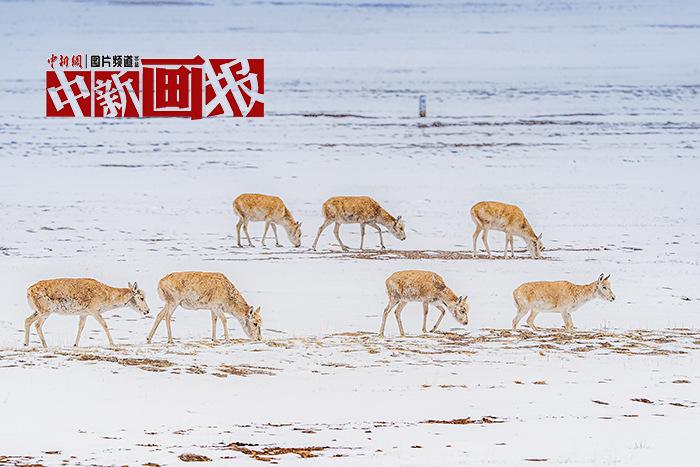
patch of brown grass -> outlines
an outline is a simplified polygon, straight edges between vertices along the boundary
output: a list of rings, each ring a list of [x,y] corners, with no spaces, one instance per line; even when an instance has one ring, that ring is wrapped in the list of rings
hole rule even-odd
[[[275,457],[288,454],[294,454],[302,458],[312,458],[317,457],[319,452],[329,448],[326,446],[314,446],[294,448],[295,447],[266,447],[258,449],[253,449],[249,444],[233,442],[226,446],[227,449],[233,450],[244,454],[258,461],[269,462],[275,460]]]
[[[195,365],[186,368],[187,373],[194,374],[204,374],[207,372],[202,367]]]
[[[213,460],[212,459],[206,456],[198,454],[190,453],[183,453],[178,456],[179,459],[184,462],[210,462]]]
[[[234,366],[225,364],[221,364],[217,369],[219,373],[225,376],[229,375],[236,376],[241,376],[243,377],[257,374],[273,376],[275,375],[277,369],[268,367],[257,367],[246,365],[242,365]]]
[[[0,455],[0,465],[7,465],[27,467],[43,467],[43,464],[35,463],[33,458],[29,456],[8,456]]]
[[[74,355],[70,355],[80,361],[103,361],[113,363],[125,366],[135,366],[148,371],[163,371],[163,369],[173,366],[173,363],[168,360],[145,358],[124,358],[112,356],[96,354],[84,354]]]
[[[490,416],[485,416],[480,419],[475,419],[467,418],[447,420],[427,420],[420,423],[429,424],[443,424],[462,425],[481,424],[485,424],[504,423],[505,421],[504,419],[500,419],[496,417]]]
[[[472,252],[460,251],[434,250],[368,250],[366,251],[354,251],[345,256],[357,259],[378,260],[407,259],[416,260],[427,259],[450,260],[473,260]]]

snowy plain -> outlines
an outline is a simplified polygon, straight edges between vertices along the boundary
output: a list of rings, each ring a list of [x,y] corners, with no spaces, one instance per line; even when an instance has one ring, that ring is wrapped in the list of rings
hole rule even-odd
[[[0,359],[0,463],[58,465],[178,465],[184,452],[208,456],[215,464],[382,465],[693,465],[700,399],[699,229],[700,65],[700,6],[695,2],[626,1],[506,2],[245,2],[0,2],[3,66],[0,70]],[[266,115],[263,120],[205,119],[84,120],[44,118],[44,74],[50,53],[129,53],[145,57],[242,56],[266,58]],[[120,348],[111,350],[97,324],[89,319],[80,349],[73,349],[77,319],[54,316],[43,326],[50,348],[43,351],[34,332],[29,349],[22,346],[27,286],[51,277],[94,277],[115,287],[136,280],[146,292],[151,317],[120,309],[105,317]],[[166,346],[162,327],[150,346],[144,339],[162,303],[156,292],[157,281],[170,271],[222,271],[263,314],[263,343],[249,343],[234,322],[231,344],[211,344],[207,312],[175,311],[175,345]],[[384,281],[393,271],[410,268],[435,270],[457,293],[469,295],[471,321],[465,329],[447,315],[440,335],[420,336],[420,305],[408,305],[402,316],[409,337],[397,338],[396,322],[389,318],[387,340],[376,336],[386,299]],[[328,228],[315,252],[309,251],[326,197],[343,194],[372,195],[391,213],[405,217],[408,237],[403,243],[385,234],[388,252],[340,252]],[[539,316],[540,333],[507,331],[514,313],[511,291],[523,281],[563,279],[587,283],[608,272],[618,301],[590,303],[574,314],[575,335],[562,334],[558,315]],[[530,261],[517,240],[517,260],[469,259],[473,229],[468,207],[487,198],[519,204],[543,239],[546,259]],[[303,225],[302,248],[259,246],[262,224],[251,227],[257,247],[237,249],[231,200],[243,191],[279,194]],[[340,233],[350,246],[359,246],[359,228],[345,226]],[[417,119],[417,100],[427,95],[428,118]],[[492,233],[491,247],[503,251],[503,235]],[[368,230],[366,245],[377,247],[376,234]]]

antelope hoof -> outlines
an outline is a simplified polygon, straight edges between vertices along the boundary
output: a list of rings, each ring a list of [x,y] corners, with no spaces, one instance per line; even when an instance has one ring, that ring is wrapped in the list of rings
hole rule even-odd
[[[346,252],[350,250],[349,249],[347,246],[341,246],[342,251]]]
[[[283,245],[278,243],[277,242],[276,247],[282,247]]]

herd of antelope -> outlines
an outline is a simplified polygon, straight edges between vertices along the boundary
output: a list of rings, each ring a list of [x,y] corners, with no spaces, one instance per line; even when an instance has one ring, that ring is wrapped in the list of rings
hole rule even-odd
[[[134,283],[125,288],[115,288],[93,279],[65,278],[39,281],[28,288],[27,298],[33,312],[25,321],[24,346],[29,345],[30,331],[33,323],[43,347],[47,347],[42,328],[45,321],[52,313],[80,317],[74,346],[78,346],[87,317],[92,316],[103,329],[111,347],[114,343],[102,314],[113,309],[128,307],[143,315],[149,314],[144,292]],[[158,294],[165,304],[158,314],[146,340],[151,342],[161,322],[165,321],[168,343],[173,343],[172,316],[178,306],[190,310],[210,310],[212,340],[217,342],[217,322],[221,321],[225,340],[229,339],[227,318],[232,317],[238,321],[249,339],[262,340],[260,307],[252,307],[225,275],[214,272],[174,272],[163,277],[158,283]],[[393,308],[400,336],[405,336],[400,314],[409,302],[418,302],[423,304],[423,333],[427,332],[427,321],[430,304],[437,308],[440,314],[430,332],[436,333],[447,309],[461,325],[468,325],[469,306],[466,295],[457,296],[437,273],[429,271],[408,270],[395,272],[385,280],[388,302],[383,312],[379,335],[383,337],[388,316]],[[615,301],[608,274],[602,274],[590,284],[579,285],[566,281],[544,281],[524,283],[512,291],[517,313],[512,322],[513,330],[528,313],[527,323],[531,329],[537,331],[534,321],[540,312],[561,313],[566,332],[574,329],[571,313],[593,298]],[[400,241],[406,239],[405,226],[401,216],[393,217],[373,199],[365,196],[330,197],[322,206],[324,221],[318,230],[312,246],[314,251],[324,230],[334,223],[334,234],[343,252],[349,249],[339,237],[340,224],[360,224],[360,250],[364,249],[365,226],[377,229],[381,248],[385,248],[381,227],[385,228]],[[537,235],[519,207],[493,201],[476,203],[469,212],[475,225],[472,254],[476,258],[478,237],[480,233],[488,256],[492,258],[487,236],[490,230],[505,232],[504,258],[508,258],[508,245],[514,258],[514,235],[524,240],[532,258],[540,258],[543,250],[541,235]],[[281,246],[277,233],[277,225],[284,229],[290,242],[296,247],[301,246],[301,225],[279,197],[259,194],[242,194],[233,201],[233,209],[239,218],[237,225],[237,245],[241,247],[241,228],[245,234],[249,246],[253,246],[248,230],[249,222],[265,222],[262,246],[271,227],[277,246]]]

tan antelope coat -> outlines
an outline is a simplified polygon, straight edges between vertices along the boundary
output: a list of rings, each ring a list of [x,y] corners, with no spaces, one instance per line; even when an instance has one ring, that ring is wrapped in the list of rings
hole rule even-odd
[[[396,307],[395,313],[401,337],[405,335],[400,316],[407,303],[412,302],[423,302],[423,319],[422,332],[426,333],[426,326],[429,304],[435,306],[440,311],[440,315],[430,332],[436,332],[445,314],[445,309],[443,305],[449,309],[457,321],[464,325],[468,325],[468,314],[469,308],[466,296],[458,297],[445,283],[441,276],[431,271],[415,270],[406,270],[393,273],[385,282],[388,298],[388,304],[383,313],[382,321],[379,334],[383,336],[388,315],[392,308]]]
[[[144,315],[148,314],[149,309],[143,292],[136,283],[129,283],[127,288],[115,288],[91,278],[61,278],[40,281],[29,287],[27,291],[28,302],[33,312],[25,321],[25,332],[24,345],[28,345],[31,325],[34,325],[43,347],[47,347],[42,328],[44,322],[50,314],[74,315],[79,317],[78,330],[74,346],[78,346],[87,316],[91,316],[100,324],[108,339],[110,346],[115,345],[102,314],[117,308],[129,307]]]
[[[343,196],[329,198],[323,205],[322,209],[324,220],[318,231],[311,249],[315,250],[318,241],[323,231],[331,224],[335,223],[334,234],[342,249],[347,252],[348,247],[344,244],[339,235],[340,224],[360,224],[360,231],[361,235],[360,250],[364,247],[365,226],[368,225],[376,229],[379,234],[381,248],[385,249],[380,226],[385,226],[398,240],[405,240],[405,226],[401,216],[395,218],[385,210],[372,198],[365,196]]]
[[[241,248],[241,227],[244,230],[249,246],[253,246],[248,230],[248,222],[265,222],[265,226],[261,244],[264,246],[268,230],[271,226],[275,238],[276,246],[282,246],[278,239],[276,226],[280,225],[284,228],[291,243],[296,247],[301,246],[301,223],[296,221],[280,197],[267,195],[248,193],[239,195],[233,202],[233,210],[240,217],[236,227],[237,231],[237,245]]]
[[[592,299],[599,298],[609,301],[614,301],[615,297],[609,279],[609,274],[606,278],[602,273],[597,280],[585,285],[579,285],[566,281],[544,281],[524,283],[514,290],[513,295],[517,311],[511,327],[515,330],[519,322],[526,314],[530,312],[527,322],[531,329],[538,330],[534,323],[535,319],[540,312],[560,313],[564,322],[564,330],[571,331],[575,328],[570,314]]]
[[[476,227],[473,237],[473,257],[477,256],[477,240],[480,233],[489,258],[493,258],[488,242],[488,234],[489,230],[501,231],[505,233],[504,259],[507,257],[509,243],[511,250],[511,257],[514,257],[514,250],[513,237],[517,236],[524,239],[533,258],[540,258],[542,250],[541,235],[537,236],[521,209],[517,206],[493,201],[484,201],[476,204],[471,208],[470,213]]]
[[[165,301],[165,305],[159,314],[147,338],[150,343],[161,321],[165,320],[169,344],[173,342],[171,320],[173,313],[178,306],[188,310],[210,310],[212,325],[212,339],[216,341],[216,327],[217,319],[221,320],[224,330],[225,340],[229,339],[226,315],[231,316],[238,320],[247,336],[254,340],[261,340],[261,323],[260,308],[253,309],[226,276],[217,272],[175,272],[165,276],[159,281],[158,290],[159,296]]]

